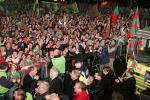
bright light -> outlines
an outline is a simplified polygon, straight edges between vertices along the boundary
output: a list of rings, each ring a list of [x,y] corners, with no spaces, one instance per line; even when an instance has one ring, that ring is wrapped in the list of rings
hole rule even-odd
[[[143,51],[144,49],[144,47],[141,47],[140,50]]]

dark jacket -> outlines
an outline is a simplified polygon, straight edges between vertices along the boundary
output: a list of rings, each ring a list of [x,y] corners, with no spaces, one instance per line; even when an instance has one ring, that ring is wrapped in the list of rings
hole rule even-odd
[[[73,98],[72,99],[74,91],[74,86],[77,81],[80,81],[78,80],[72,80],[69,74],[68,73],[65,77],[64,82],[64,90],[65,96],[66,94],[69,98],[69,100],[72,100]]]
[[[128,97],[132,98],[134,96],[136,85],[136,81],[134,77],[131,77],[129,78],[125,81],[122,83],[121,88],[121,92],[124,96],[125,98]],[[134,99],[129,99],[132,100]]]
[[[58,77],[56,77],[56,78],[52,80],[49,78],[45,80],[49,83],[50,87],[49,92],[52,93],[61,93],[62,91],[62,80]]]
[[[124,73],[127,68],[127,65],[126,60],[124,56],[122,56],[115,58],[115,59],[113,63],[113,66],[114,72],[116,76],[116,77],[120,76]]]
[[[109,58],[108,47],[107,46],[103,46],[102,49],[101,53],[99,54],[98,55],[99,60],[100,64],[105,65],[103,64],[108,64],[109,62]]]
[[[65,57],[66,61],[66,72],[71,72],[72,68],[73,70],[72,65],[72,61],[74,58],[76,54],[72,52],[69,51],[64,57]]]
[[[104,88],[103,81],[101,80],[95,80],[93,86],[94,87],[89,90],[89,94],[91,94],[93,100],[104,100],[103,94],[104,92]]]
[[[124,81],[117,84],[115,84],[115,91],[119,92],[120,93],[124,96],[124,100],[136,100],[134,98],[135,94],[134,96],[136,85],[136,81],[134,77],[131,77],[126,80],[124,80]]]
[[[35,100],[46,100],[45,97],[47,95],[49,95],[49,92],[47,92],[41,95],[37,93],[35,96]]]
[[[0,78],[0,94],[6,93],[8,90],[6,92],[5,88],[3,91],[3,87],[9,89],[12,87],[13,87],[14,83],[10,81],[7,79],[5,79],[7,78],[3,76],[1,77]]]
[[[35,88],[37,81],[34,79],[28,74],[24,77],[23,83],[23,87],[22,88],[27,92],[31,92],[29,93],[34,94]]]
[[[108,74],[109,75],[105,75],[103,79],[104,95],[102,95],[106,98],[103,100],[112,100],[112,90],[113,86],[112,88],[113,84],[113,76]]]

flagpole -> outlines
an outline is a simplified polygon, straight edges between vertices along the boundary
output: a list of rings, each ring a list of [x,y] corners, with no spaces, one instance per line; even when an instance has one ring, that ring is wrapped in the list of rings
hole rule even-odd
[[[39,1],[37,0],[37,16],[39,17],[40,10],[39,12],[40,9],[39,8]]]

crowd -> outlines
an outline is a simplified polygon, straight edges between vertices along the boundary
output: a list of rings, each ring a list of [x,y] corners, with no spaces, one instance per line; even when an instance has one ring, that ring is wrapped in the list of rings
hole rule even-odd
[[[41,17],[30,17],[26,14],[21,14],[19,18],[11,16],[1,16],[0,19],[1,24],[0,25],[0,100],[68,100],[136,100],[135,91],[135,86],[136,82],[134,76],[133,77],[134,71],[131,69],[127,69],[126,54],[126,49],[128,42],[128,38],[127,34],[130,30],[130,22],[125,15],[120,15],[118,20],[116,24],[110,25],[110,20],[108,17],[102,18],[91,18],[87,16],[83,16],[78,14],[74,14],[56,15],[51,12]],[[15,24],[21,21],[21,27]]]

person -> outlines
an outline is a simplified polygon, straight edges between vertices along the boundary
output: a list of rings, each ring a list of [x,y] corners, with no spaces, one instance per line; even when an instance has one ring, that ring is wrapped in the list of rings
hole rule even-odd
[[[8,80],[6,71],[8,67],[8,63],[6,62],[2,62],[4,63],[0,64],[0,97],[3,97],[1,98],[0,99],[2,99],[3,98],[6,92],[8,92],[11,87],[13,87],[14,84],[12,84],[14,83]]]
[[[20,83],[20,74],[17,70],[17,65],[13,64],[12,64],[9,72],[7,73],[8,79],[15,83],[18,83],[16,84]]]
[[[65,67],[66,72],[70,72],[72,69],[71,65],[73,64],[71,63],[75,55],[74,53],[70,51],[68,46],[70,45],[66,44],[61,44],[59,49],[62,51],[62,55],[65,57],[66,63],[66,69]]]
[[[50,87],[48,82],[44,81],[41,81],[38,85],[38,87],[34,90],[36,91],[35,94],[35,99],[38,100],[46,100],[45,96],[49,94],[49,87]]]
[[[19,89],[19,88],[15,90],[13,96],[13,100],[26,100],[26,93],[23,89]]]
[[[64,94],[66,94],[69,98],[69,100],[72,100],[73,98],[74,88],[73,88],[75,84],[75,83],[79,81],[80,72],[77,70],[75,69],[73,70],[68,74],[65,76],[64,81]]]
[[[110,46],[108,46],[109,58],[109,65],[112,69],[113,68],[113,64],[115,57],[116,50],[117,48],[117,44],[116,40],[113,39],[111,42]]]
[[[62,91],[62,85],[63,85],[62,81],[59,76],[59,72],[57,68],[53,67],[50,69],[50,74],[49,72],[50,76],[50,77],[46,79],[45,80],[49,83],[50,87],[49,92],[52,93],[61,93]]]
[[[126,46],[127,48],[126,44],[128,43],[124,42],[126,43],[122,42],[126,40],[123,39],[123,41],[121,36],[119,40],[118,39],[118,44],[116,50],[115,59],[113,63],[113,67],[116,77],[120,77],[125,71],[127,69],[127,65],[126,54],[127,50],[125,49],[127,49]]]
[[[22,87],[26,92],[30,92],[28,93],[34,94],[34,90],[36,83],[39,78],[39,76],[36,76],[37,72],[37,68],[35,67],[30,67],[29,69],[29,73],[26,75],[25,76],[23,80],[23,85]]]
[[[111,67],[107,66],[103,69],[104,78],[103,76],[103,80],[104,92],[104,95],[105,99],[110,100],[112,99],[112,90],[114,75],[114,73]]]
[[[61,56],[60,51],[59,49],[55,49],[54,52],[54,57],[52,59],[52,63],[53,67],[55,67],[59,70],[60,74],[64,74],[65,72],[65,67],[66,61],[64,57],[65,56]]]
[[[125,73],[126,75],[126,77],[119,77],[116,79],[115,80],[116,84],[118,87],[118,91],[123,94],[125,100],[134,100],[135,99],[135,95],[134,92],[135,94],[136,82],[134,75],[133,77],[134,71],[134,70],[130,68],[131,69],[127,69]]]
[[[89,71],[88,68],[83,65],[83,60],[81,59],[76,59],[75,65],[76,69],[78,69],[80,71],[80,75],[79,80],[85,83],[86,85],[87,83],[87,79],[89,75]]]
[[[87,82],[88,86],[87,84],[87,89],[89,94],[90,100],[93,100],[94,98],[92,92],[94,88],[94,84],[95,86],[94,81],[94,76],[90,75],[89,76]]]
[[[97,54],[99,61],[100,65],[101,64],[100,68],[101,72],[102,70],[105,66],[108,66],[109,62],[109,57],[108,48],[106,44],[106,40],[104,38],[102,41],[101,39],[100,46],[100,50],[98,56]]]
[[[27,46],[26,43],[25,44],[22,38],[19,38],[18,44],[18,48],[23,51],[24,51]]]
[[[13,51],[12,46],[11,48],[11,44],[12,43],[8,42],[4,45],[6,45],[6,57],[11,56],[11,55]]]
[[[49,95],[47,95],[45,96],[46,100],[60,100],[60,98],[58,94],[54,93],[53,93]]]
[[[13,50],[12,53],[12,55],[6,58],[6,61],[11,63],[18,64],[20,60],[20,58],[18,56],[18,51],[17,50]]]
[[[95,73],[94,78],[95,79],[93,83],[94,87],[93,85],[93,88],[90,89],[89,92],[92,96],[92,99],[95,100],[105,100],[103,94],[104,96],[104,86],[103,82],[104,74],[100,71],[99,71]]]
[[[76,82],[74,88],[74,93],[75,91],[73,98],[73,100],[90,100],[88,93],[86,91],[86,85],[82,82]]]
[[[6,61],[6,60],[2,55],[2,51],[0,49],[0,64]]]
[[[7,62],[4,62],[0,64],[0,77],[6,77],[7,79],[7,73],[6,72],[8,68],[8,66],[9,66]]]

